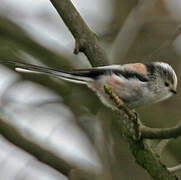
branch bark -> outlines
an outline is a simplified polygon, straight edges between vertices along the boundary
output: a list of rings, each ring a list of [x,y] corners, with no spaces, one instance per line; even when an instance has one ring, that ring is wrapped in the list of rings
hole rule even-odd
[[[157,153],[158,155],[159,153],[160,157],[163,151],[167,145],[169,143],[170,139],[164,139],[162,140],[158,143],[154,149]]]
[[[74,37],[76,42],[76,46],[75,50],[76,52],[81,51],[87,56],[91,64],[95,66],[107,65],[108,63],[107,59],[101,48],[99,46],[95,34],[92,32],[90,30],[81,17],[73,5],[69,0],[60,0],[62,1],[54,0],[50,0],[65,23],[71,32]],[[139,127],[138,118],[134,112],[134,116],[133,116],[128,113],[129,122],[127,125],[127,120],[123,127],[119,125],[119,128],[121,128],[121,132],[124,132],[127,138],[133,154],[135,157],[137,162],[148,171],[148,172],[154,179],[165,180],[175,180],[178,178],[168,171],[166,167],[161,163],[158,156],[145,141],[140,139],[138,134]],[[108,92],[107,92],[116,103],[116,98],[111,95],[111,90],[107,87]],[[119,117],[118,122],[122,122],[122,118]],[[118,106],[118,110],[120,108],[119,104],[115,104]],[[129,125],[131,125],[131,132],[129,126]],[[125,112],[127,109],[125,107]],[[128,112],[132,111],[127,111]]]
[[[126,137],[133,155],[134,155],[135,158],[137,163],[148,171],[148,173],[154,178],[152,179],[161,180],[177,180],[177,177],[168,170],[165,165],[161,163],[160,158],[152,149],[152,148],[147,141],[143,140],[140,135],[139,128],[141,126],[141,122],[140,122],[137,114],[135,117],[135,113],[131,110],[126,107],[121,99],[117,96],[116,95],[108,85],[105,86],[105,91],[110,97],[113,101],[118,109],[118,110],[122,110],[127,115],[128,119],[123,123],[122,124],[123,120],[119,117],[117,120],[118,124],[119,122],[118,128],[121,132],[124,137]]]
[[[87,57],[92,65],[93,66],[101,66],[108,65],[108,60],[102,48],[98,45],[98,41],[96,36],[94,32],[91,31],[78,12],[71,2],[70,0],[50,0],[53,5],[63,20],[64,22],[71,32],[75,39],[75,48],[74,53],[78,53],[80,51],[84,53]]]
[[[178,178],[168,171],[166,167],[160,161],[159,157],[152,149],[148,143],[139,136],[140,124],[138,116],[135,116],[135,113],[126,108],[125,109],[125,113],[126,111],[129,118],[123,123],[122,119],[119,114],[117,121],[118,125],[117,127],[126,137],[133,155],[134,155],[136,160],[142,167],[146,169],[151,176],[155,179],[162,180],[175,180]],[[87,56],[90,62],[93,66],[97,66],[108,65],[108,61],[106,56],[101,47],[99,47],[95,34],[90,30],[74,7],[70,0],[50,0],[75,38],[76,44],[75,52],[77,53],[81,51]],[[14,138],[10,136],[12,128],[1,124],[2,132],[6,138],[13,142],[24,149],[28,151],[26,148],[29,142],[25,142],[26,145],[24,147],[21,143],[23,139],[19,135],[18,137],[20,141],[15,140]],[[55,165],[53,161],[50,165],[58,170],[59,166],[60,168],[59,171],[63,171],[66,176],[69,172],[73,167],[68,165],[65,169],[60,166],[65,163],[60,161]],[[115,95],[111,97],[116,102]],[[20,37],[16,40],[19,42],[22,38]],[[41,151],[36,146],[37,152]],[[35,152],[31,152],[39,157]],[[141,132],[144,134],[143,127]],[[145,138],[146,134],[141,136]],[[110,97],[111,95],[111,91],[109,91]],[[57,160],[56,156],[53,160]],[[132,115],[128,114],[129,111]],[[120,104],[116,104],[117,106]],[[42,157],[42,161],[44,160]]]
[[[170,172],[174,172],[179,171],[181,170],[181,164],[178,165],[173,167],[167,168]]]
[[[8,140],[19,147],[28,152],[34,156],[39,160],[44,163],[52,167],[58,171],[66,176],[68,176],[70,171],[71,170],[75,168],[70,164],[66,162],[62,159],[54,154],[36,144],[25,139],[21,133],[15,128],[11,125],[0,119],[0,131],[3,136]]]
[[[144,126],[141,127],[141,134],[142,138],[155,139],[163,139],[176,138],[180,136],[181,136],[181,123],[178,124],[178,125],[172,128],[152,128]]]

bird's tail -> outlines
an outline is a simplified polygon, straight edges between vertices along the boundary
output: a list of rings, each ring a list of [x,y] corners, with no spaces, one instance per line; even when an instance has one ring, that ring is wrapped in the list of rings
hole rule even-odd
[[[46,67],[39,66],[26,63],[19,62],[8,60],[0,60],[0,64],[8,64],[13,66],[15,70],[19,72],[30,73],[46,74],[47,75],[52,76],[63,79],[67,81],[74,82],[72,83],[87,84],[89,82],[93,81],[93,79],[89,77],[84,76],[81,72],[81,74],[79,74],[75,72],[67,72],[54,69]]]

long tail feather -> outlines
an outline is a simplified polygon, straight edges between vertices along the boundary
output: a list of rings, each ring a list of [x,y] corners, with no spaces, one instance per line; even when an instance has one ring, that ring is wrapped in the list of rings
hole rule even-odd
[[[87,84],[87,82],[89,82],[93,80],[92,78],[86,77],[81,74],[81,75],[74,73],[62,71],[51,68],[39,66],[26,63],[19,62],[7,60],[0,60],[0,63],[5,64],[13,65],[16,71],[20,72],[29,73],[37,73],[44,74],[52,76],[63,79],[67,81],[68,81],[81,84]]]

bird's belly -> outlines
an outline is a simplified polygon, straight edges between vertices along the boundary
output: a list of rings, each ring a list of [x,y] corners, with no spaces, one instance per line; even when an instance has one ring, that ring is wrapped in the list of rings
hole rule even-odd
[[[133,82],[127,81],[126,84],[124,79],[124,81],[120,81],[120,80],[117,76],[113,74],[113,75],[107,78],[103,79],[102,79],[99,81],[95,81],[88,84],[88,87],[92,89],[92,90],[96,92],[100,99],[105,105],[110,107],[114,109],[116,108],[116,106],[115,104],[108,94],[106,94],[104,89],[104,85],[108,85],[110,87],[114,94],[118,96],[125,104],[127,106],[130,108],[134,108],[142,105],[142,97],[144,101],[144,99],[142,91],[144,90],[144,88],[143,84],[138,83],[134,81]]]

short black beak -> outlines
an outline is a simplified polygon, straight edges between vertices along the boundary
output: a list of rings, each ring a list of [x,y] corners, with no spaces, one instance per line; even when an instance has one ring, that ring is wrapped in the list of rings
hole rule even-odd
[[[178,93],[177,92],[177,91],[173,89],[169,90],[174,94]]]

